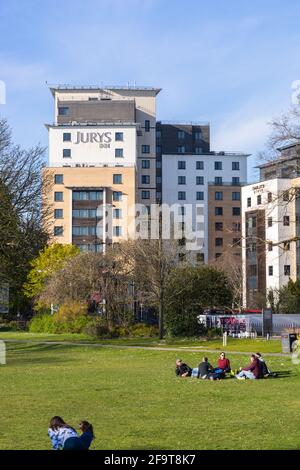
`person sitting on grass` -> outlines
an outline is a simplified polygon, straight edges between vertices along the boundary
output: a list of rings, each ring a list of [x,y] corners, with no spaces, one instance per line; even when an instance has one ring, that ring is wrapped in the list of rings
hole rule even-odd
[[[192,370],[194,370],[190,367],[180,359],[177,359],[176,362],[176,367],[175,372],[177,377],[178,376],[185,378],[186,377],[190,377],[192,374]]]
[[[49,436],[54,450],[84,450],[83,445],[75,429],[67,424],[65,422],[60,416],[55,416],[51,419],[48,431]]]
[[[261,354],[262,353],[257,352],[255,355],[257,358],[259,363],[260,369],[260,374],[261,378],[266,378],[273,374],[267,366],[266,363]]]
[[[254,353],[250,357],[250,363],[247,367],[243,368],[241,368],[239,373],[236,376],[237,379],[242,380],[247,378],[248,379],[259,379],[260,377],[260,367],[259,362]]]
[[[231,368],[229,359],[226,358],[224,352],[222,352],[219,357],[218,362],[218,368],[223,370],[226,374],[226,372],[229,373],[231,372]]]
[[[82,433],[79,437],[80,440],[84,448],[84,449],[88,450],[92,442],[95,438],[92,424],[87,421],[84,420],[80,422],[79,427]]]
[[[214,373],[214,369],[210,363],[208,362],[208,358],[206,357],[205,356],[200,364],[199,363],[198,370],[198,378],[205,379],[215,380],[215,379],[219,378],[217,374]]]

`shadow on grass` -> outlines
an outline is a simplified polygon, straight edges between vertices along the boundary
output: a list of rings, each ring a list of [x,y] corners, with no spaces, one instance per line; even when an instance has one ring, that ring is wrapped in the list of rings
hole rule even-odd
[[[71,356],[65,354],[66,350],[69,354],[73,349],[72,347],[66,345],[36,344],[30,344],[30,345],[14,347],[9,347],[7,350],[8,355],[7,360],[7,365],[16,365],[20,364],[24,365],[41,364],[50,364],[48,365],[67,363],[76,361],[73,359],[69,357]]]

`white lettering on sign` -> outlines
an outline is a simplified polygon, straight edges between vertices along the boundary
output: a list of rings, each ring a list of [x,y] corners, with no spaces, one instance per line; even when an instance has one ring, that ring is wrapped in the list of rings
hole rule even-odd
[[[112,141],[111,132],[105,132],[101,133],[97,132],[89,132],[85,133],[81,132],[77,132],[76,141],[74,142],[75,144],[84,143],[91,143],[108,144]],[[101,148],[104,145],[100,145]]]

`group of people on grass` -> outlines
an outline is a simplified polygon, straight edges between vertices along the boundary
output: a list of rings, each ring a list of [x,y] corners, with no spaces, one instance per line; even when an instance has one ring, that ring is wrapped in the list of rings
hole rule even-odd
[[[49,436],[54,450],[88,450],[94,438],[95,438],[92,424],[87,421],[81,421],[79,425],[79,429],[81,433],[80,436],[75,429],[69,425],[59,416],[55,416],[51,419],[48,431]]]
[[[268,368],[265,361],[260,353],[251,354],[249,365],[238,370],[231,369],[230,361],[226,357],[224,352],[222,352],[219,357],[217,367],[213,367],[209,362],[207,357],[203,358],[202,362],[195,368],[190,367],[180,359],[176,359],[176,367],[175,372],[178,377],[194,377],[203,379],[216,380],[224,379],[227,374],[240,380],[249,379],[259,379],[269,377],[272,373]]]

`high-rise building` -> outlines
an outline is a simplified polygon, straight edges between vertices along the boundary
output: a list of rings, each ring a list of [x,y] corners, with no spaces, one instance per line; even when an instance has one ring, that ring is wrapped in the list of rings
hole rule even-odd
[[[260,182],[242,187],[242,248],[243,270],[243,284],[244,306],[251,306],[263,301],[271,290],[275,293],[291,279],[295,281],[300,274],[300,243],[298,239],[300,232],[300,195],[299,191],[300,183],[300,160],[299,143],[281,149],[281,154],[279,158],[259,166],[260,174]]]
[[[84,250],[102,251],[104,245],[127,237],[133,216],[128,209],[138,202],[148,205],[156,202],[156,97],[160,90],[155,88],[125,87],[86,87],[54,86],[50,87],[54,100],[54,123],[47,125],[49,133],[49,165],[54,184],[52,193],[47,196],[53,204],[52,237],[54,241],[65,243],[74,243]],[[109,212],[111,221],[109,231],[106,218]]]

